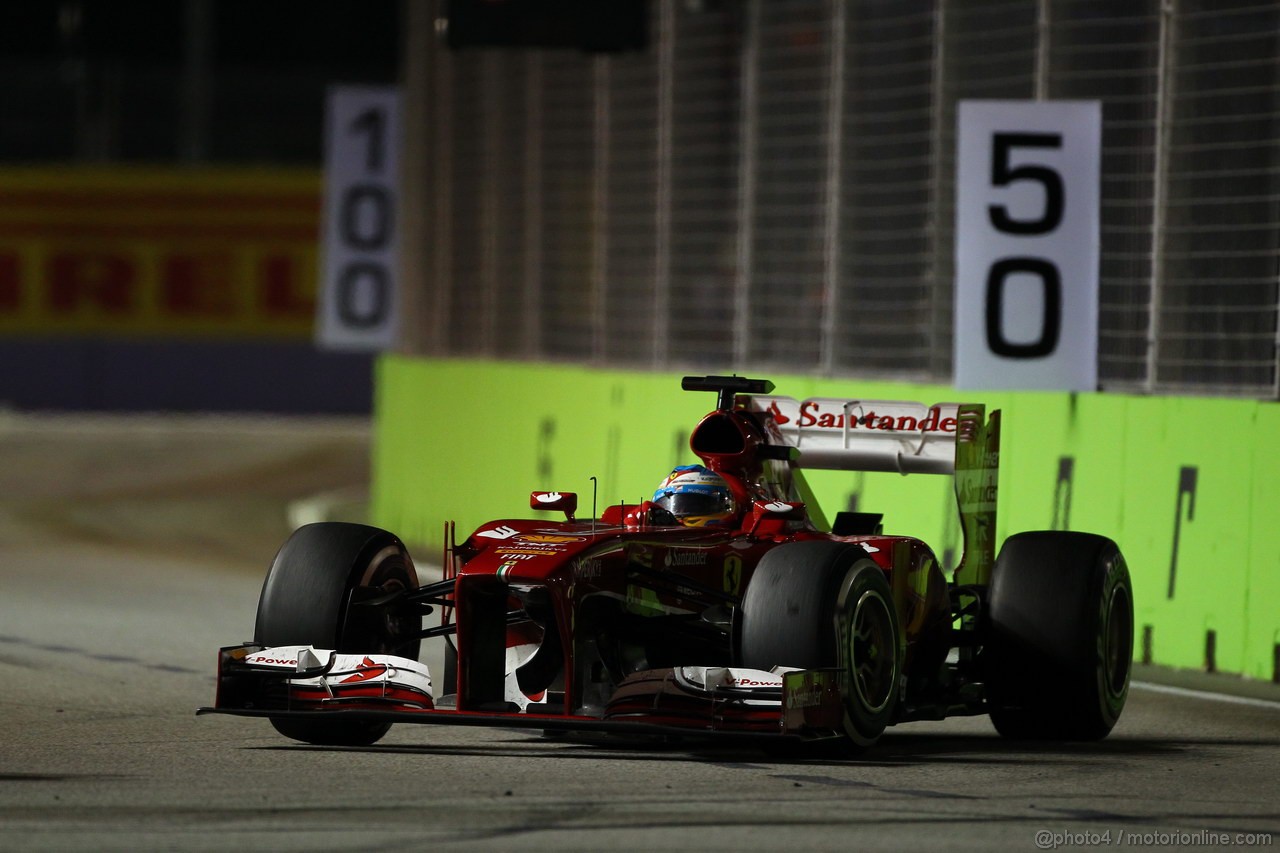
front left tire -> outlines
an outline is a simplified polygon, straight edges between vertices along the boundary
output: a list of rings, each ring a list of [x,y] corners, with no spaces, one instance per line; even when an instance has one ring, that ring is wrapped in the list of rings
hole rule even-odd
[[[859,546],[816,540],[781,545],[764,556],[752,576],[741,606],[737,659],[742,666],[766,670],[778,665],[803,669],[840,668],[846,685],[843,692],[845,733],[856,746],[868,746],[878,739],[895,714],[906,647],[885,573]]]

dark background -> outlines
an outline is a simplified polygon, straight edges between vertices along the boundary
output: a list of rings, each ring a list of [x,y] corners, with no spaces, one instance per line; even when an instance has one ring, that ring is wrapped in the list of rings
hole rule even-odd
[[[0,5],[0,168],[57,166],[298,169],[321,167],[325,92],[334,84],[392,84],[398,75],[400,4],[392,0],[331,3],[261,2],[254,0],[28,0]],[[129,411],[133,410],[366,413],[372,408],[372,355],[325,352],[300,339],[147,338],[43,336],[34,330],[29,334],[0,335],[0,403],[16,409]]]

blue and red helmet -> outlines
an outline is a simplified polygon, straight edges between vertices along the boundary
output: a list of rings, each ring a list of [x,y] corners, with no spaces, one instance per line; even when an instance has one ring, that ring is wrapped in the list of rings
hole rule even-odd
[[[663,481],[655,491],[652,502],[655,506],[670,513],[681,525],[697,527],[728,523],[735,513],[735,503],[729,486],[721,476],[701,465],[688,465],[675,468]]]

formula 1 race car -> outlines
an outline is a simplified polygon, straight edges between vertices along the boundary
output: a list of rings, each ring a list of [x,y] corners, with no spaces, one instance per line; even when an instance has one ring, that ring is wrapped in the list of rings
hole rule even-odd
[[[1128,568],[1114,541],[1087,533],[1047,531],[1013,534],[994,556],[1000,418],[977,404],[937,404],[772,396],[772,382],[736,377],[685,377],[683,389],[715,392],[718,406],[695,426],[689,445],[702,464],[677,467],[648,502],[610,506],[596,518],[576,519],[577,496],[569,492],[533,492],[530,507],[564,514],[564,521],[502,519],[482,525],[461,543],[448,531],[442,581],[422,584],[404,544],[389,532],[358,524],[320,523],[299,528],[280,549],[264,581],[253,642],[220,650],[216,704],[199,712],[265,717],[286,737],[317,744],[372,745],[398,722],[527,727],[541,730],[748,738],[784,743],[872,744],[890,724],[987,713],[1002,736],[1041,739],[1095,739],[1108,735],[1126,703],[1132,654],[1133,602]],[[828,526],[803,475],[806,469],[953,474],[965,550],[949,582],[930,547],[915,537],[884,533],[880,514],[841,511]],[[424,638],[446,643],[442,687],[418,655]]]

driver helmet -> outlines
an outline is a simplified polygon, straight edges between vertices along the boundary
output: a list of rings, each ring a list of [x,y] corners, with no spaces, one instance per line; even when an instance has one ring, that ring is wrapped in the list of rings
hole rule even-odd
[[[652,502],[655,506],[670,513],[680,524],[691,527],[700,527],[727,523],[735,513],[735,503],[729,486],[721,476],[701,465],[688,465],[675,468],[662,482],[653,495]]]

